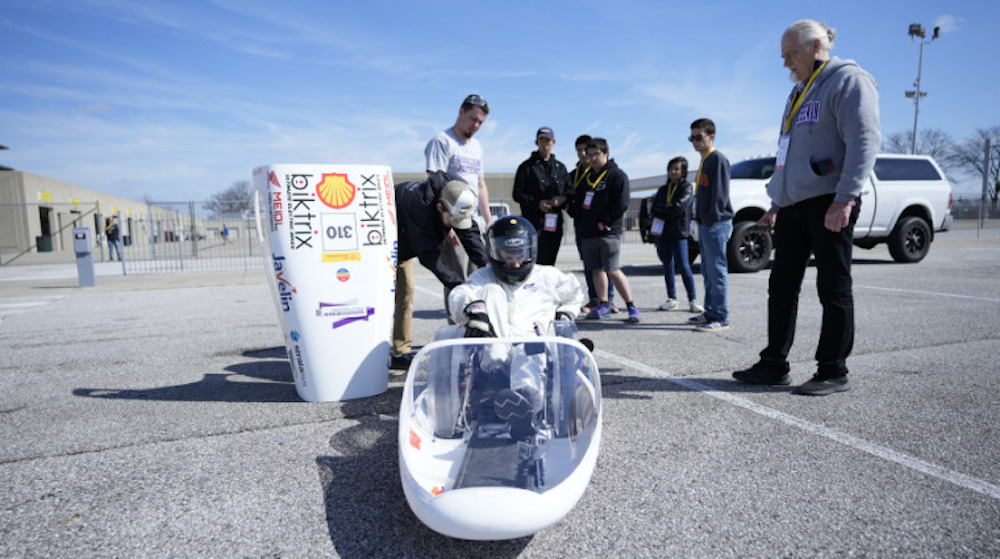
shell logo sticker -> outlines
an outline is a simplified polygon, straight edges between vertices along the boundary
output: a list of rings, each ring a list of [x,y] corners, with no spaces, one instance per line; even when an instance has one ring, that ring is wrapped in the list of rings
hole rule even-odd
[[[316,191],[319,198],[324,204],[334,209],[342,209],[350,205],[354,200],[356,193],[356,186],[350,182],[346,174],[336,173],[332,173],[328,174],[324,173],[321,180],[316,187]]]

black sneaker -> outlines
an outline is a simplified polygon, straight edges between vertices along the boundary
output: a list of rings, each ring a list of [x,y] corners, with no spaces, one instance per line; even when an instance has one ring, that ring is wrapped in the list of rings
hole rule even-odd
[[[391,355],[389,368],[399,370],[408,370],[412,362],[414,357],[413,353],[404,353],[406,354]]]
[[[746,384],[761,385],[775,385],[782,386],[791,384],[791,377],[784,371],[770,367],[760,362],[747,369],[733,372],[733,377],[737,380]]]
[[[846,375],[844,376],[829,378],[820,378],[818,374],[810,380],[797,387],[792,393],[803,395],[823,396],[838,392],[842,392],[850,390],[850,384]]]

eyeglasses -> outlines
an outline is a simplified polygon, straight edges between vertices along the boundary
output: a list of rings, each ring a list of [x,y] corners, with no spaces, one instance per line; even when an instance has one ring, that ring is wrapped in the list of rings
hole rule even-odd
[[[700,134],[695,134],[688,137],[688,141],[691,142],[699,142],[706,138],[708,136],[707,135],[699,133]]]

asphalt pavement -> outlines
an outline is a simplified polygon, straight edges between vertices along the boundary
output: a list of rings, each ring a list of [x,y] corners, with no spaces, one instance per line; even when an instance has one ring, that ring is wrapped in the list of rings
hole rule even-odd
[[[767,273],[730,276],[731,331],[699,334],[685,324],[689,313],[656,311],[666,292],[653,250],[625,255],[624,264],[644,320],[629,326],[620,315],[602,321],[579,321],[582,334],[594,339],[603,383],[604,433],[596,470],[584,497],[563,521],[531,537],[503,542],[469,542],[440,536],[421,524],[408,508],[400,483],[395,439],[402,378],[393,376],[384,395],[338,403],[304,403],[296,395],[264,270],[123,275],[112,266],[99,268],[96,287],[79,288],[73,264],[0,266],[0,557],[552,558],[657,557],[1000,557],[1000,398],[996,393],[1000,328],[1000,239],[938,240],[923,263],[893,264],[885,247],[855,252],[856,344],[850,362],[853,390],[825,397],[795,396],[790,388],[748,387],[732,381],[731,371],[751,365],[765,342]],[[820,315],[812,268],[803,286],[792,374],[797,384],[811,377]],[[417,278],[414,330],[417,344],[425,344],[445,321],[439,283],[422,269]],[[559,266],[580,272],[572,246],[564,246]]]

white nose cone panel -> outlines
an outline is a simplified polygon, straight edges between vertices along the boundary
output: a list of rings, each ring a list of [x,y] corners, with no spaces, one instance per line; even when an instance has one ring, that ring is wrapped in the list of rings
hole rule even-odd
[[[567,338],[549,337],[520,339],[448,340],[428,344],[415,358],[408,375],[401,404],[398,439],[401,480],[409,505],[421,521],[436,531],[452,537],[475,540],[499,540],[527,536],[558,522],[574,507],[586,489],[598,456],[602,417],[599,373],[592,355],[584,346]]]

